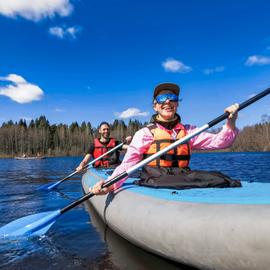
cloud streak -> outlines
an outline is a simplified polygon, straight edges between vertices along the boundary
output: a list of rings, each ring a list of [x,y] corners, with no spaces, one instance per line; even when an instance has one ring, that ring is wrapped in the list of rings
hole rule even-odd
[[[22,18],[36,22],[48,17],[51,18],[57,15],[62,17],[70,15],[73,11],[73,7],[69,0],[12,0],[0,0],[0,14],[12,18],[22,17]]]
[[[191,67],[186,65],[182,62],[178,60],[171,58],[169,58],[165,60],[167,61],[162,62],[162,67],[166,70],[164,71],[175,73],[187,73],[191,71],[192,69]]]
[[[134,117],[145,117],[149,115],[149,112],[142,112],[137,108],[128,108],[128,109],[120,113],[118,112],[114,113],[115,116],[121,119],[126,119]]]
[[[57,26],[49,28],[49,33],[52,35],[57,37],[61,39],[75,39],[77,38],[77,34],[81,31],[81,28],[77,26],[69,27],[62,27]]]
[[[21,76],[14,74],[10,74],[6,77],[0,77],[0,81],[4,81],[10,83],[6,86],[0,87],[0,95],[6,96],[13,100],[14,101],[21,104],[28,103],[32,103],[30,102],[41,100],[44,95],[44,93],[42,89],[36,85],[33,84],[28,82]]]
[[[226,69],[225,68],[224,66],[217,66],[219,67],[212,68],[204,69],[203,73],[207,75],[208,75],[215,73],[222,72]]]
[[[66,111],[63,109],[59,108],[55,108],[54,111],[60,113]]]
[[[252,66],[257,65],[259,66],[266,65],[270,64],[270,57],[263,56],[259,55],[252,55],[254,56],[249,56],[245,63],[246,66]]]

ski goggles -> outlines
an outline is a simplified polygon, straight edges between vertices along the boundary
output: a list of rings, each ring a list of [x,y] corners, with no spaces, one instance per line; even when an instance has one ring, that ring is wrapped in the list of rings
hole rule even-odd
[[[168,100],[174,102],[178,102],[179,98],[178,100],[178,96],[172,93],[167,93],[165,94],[161,94],[156,97],[155,100],[158,104],[162,104],[166,102],[166,100]]]

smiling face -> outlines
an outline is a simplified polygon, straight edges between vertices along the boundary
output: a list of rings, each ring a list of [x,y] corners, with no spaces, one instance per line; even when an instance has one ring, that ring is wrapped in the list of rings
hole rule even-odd
[[[107,124],[103,124],[99,129],[100,136],[101,140],[108,140],[110,137],[110,128]]]
[[[162,104],[158,104],[155,100],[153,106],[154,110],[158,113],[158,116],[159,120],[164,121],[170,121],[175,119],[175,115],[178,107],[178,102],[171,101],[168,99]],[[168,91],[161,91],[159,94],[173,93],[174,92]]]

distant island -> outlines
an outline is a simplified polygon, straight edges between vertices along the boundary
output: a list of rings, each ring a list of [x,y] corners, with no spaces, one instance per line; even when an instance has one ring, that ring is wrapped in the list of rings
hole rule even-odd
[[[96,128],[92,127],[90,122],[84,122],[80,125],[76,122],[69,125],[63,124],[50,124],[44,115],[39,117],[28,124],[22,119],[18,122],[9,121],[3,124],[0,128],[0,157],[12,157],[25,155],[28,156],[36,156],[38,152],[41,156],[77,156],[84,155],[87,151],[94,138],[97,134]],[[265,152],[270,151],[270,116],[263,114],[261,123],[241,129],[239,134],[233,146],[225,151],[238,152]],[[127,125],[123,120],[116,120],[111,124],[112,130],[111,135],[121,141],[129,135],[134,135],[135,132],[143,127],[147,123],[142,123],[137,120],[130,120]]]

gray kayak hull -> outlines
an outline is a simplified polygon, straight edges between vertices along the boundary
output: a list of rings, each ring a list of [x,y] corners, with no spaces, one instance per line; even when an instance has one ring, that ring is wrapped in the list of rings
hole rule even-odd
[[[135,192],[132,185],[105,196],[95,196],[89,200],[105,223],[118,234],[138,246],[166,258],[202,269],[265,269],[269,269],[270,259],[270,208],[268,204],[216,204],[187,202],[183,201],[165,200]],[[84,191],[88,192],[89,186],[98,181],[105,178],[103,174],[91,168],[83,177],[82,182]]]

